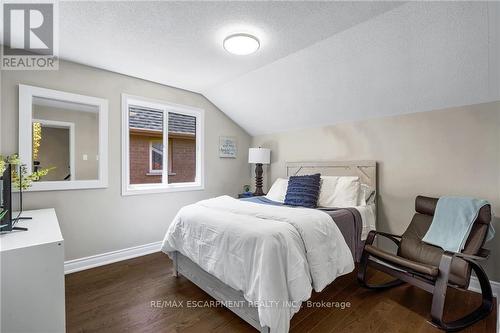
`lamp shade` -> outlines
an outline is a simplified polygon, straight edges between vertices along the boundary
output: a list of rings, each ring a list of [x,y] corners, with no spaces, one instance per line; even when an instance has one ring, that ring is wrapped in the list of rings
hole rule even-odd
[[[249,148],[249,156],[248,161],[249,163],[262,164],[269,164],[270,162],[270,154],[271,150],[266,148],[262,148],[258,147],[260,148]]]

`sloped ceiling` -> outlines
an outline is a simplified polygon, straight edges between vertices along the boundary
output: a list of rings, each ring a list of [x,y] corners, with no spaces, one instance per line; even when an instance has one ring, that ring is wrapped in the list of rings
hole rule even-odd
[[[222,1],[218,2],[208,1],[106,1],[96,2],[69,1],[60,3],[60,56],[68,60],[114,71],[197,92],[203,92],[217,84],[222,84],[292,53],[402,4],[395,2],[318,2]],[[234,32],[248,32],[260,38],[261,48],[256,54],[242,57],[229,54],[222,47],[223,39]]]
[[[246,74],[236,79],[210,88],[205,95],[251,134],[255,135],[299,128],[311,127],[367,118],[432,110],[453,106],[467,105],[500,99],[498,60],[498,27],[497,23],[498,4],[453,2],[443,3],[412,2],[399,7]]]
[[[252,135],[323,125],[358,119],[428,110],[500,99],[498,60],[498,22],[499,4],[481,2],[158,2],[60,2],[60,57],[69,60],[201,93]],[[228,54],[220,45],[228,34],[241,31],[252,33],[261,39],[261,49],[253,55],[241,57]]]

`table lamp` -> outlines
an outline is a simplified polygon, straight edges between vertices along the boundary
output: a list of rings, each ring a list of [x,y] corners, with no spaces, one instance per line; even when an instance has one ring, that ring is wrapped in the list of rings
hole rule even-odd
[[[253,196],[260,196],[264,195],[262,188],[263,180],[262,176],[263,172],[262,165],[270,163],[270,154],[271,150],[266,148],[249,148],[249,155],[248,162],[256,164],[256,170],[255,168],[256,178],[256,188]]]

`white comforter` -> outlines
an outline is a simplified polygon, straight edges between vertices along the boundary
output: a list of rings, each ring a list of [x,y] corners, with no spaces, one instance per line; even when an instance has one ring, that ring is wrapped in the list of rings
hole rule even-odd
[[[271,332],[288,332],[290,319],[300,308],[301,302],[309,298],[313,287],[316,291],[320,291],[337,277],[352,271],[354,267],[352,255],[340,231],[329,215],[321,211],[312,209],[271,206],[237,200],[227,196],[222,196],[183,207],[174,219],[167,232],[163,242],[162,251],[167,253],[177,250],[195,262],[202,268],[233,288],[243,292],[245,299],[257,305],[261,325],[270,327]]]

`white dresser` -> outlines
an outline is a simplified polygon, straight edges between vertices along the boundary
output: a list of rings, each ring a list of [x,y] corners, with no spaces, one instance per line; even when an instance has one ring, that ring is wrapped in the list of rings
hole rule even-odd
[[[16,226],[27,227],[29,231],[15,231],[0,235],[0,281],[1,285],[0,296],[1,325],[0,332],[12,333],[19,332],[25,333],[32,332],[65,332],[65,300],[64,277],[64,252],[63,239],[54,209],[44,209],[23,212],[22,216],[31,216],[33,220],[22,220]]]

